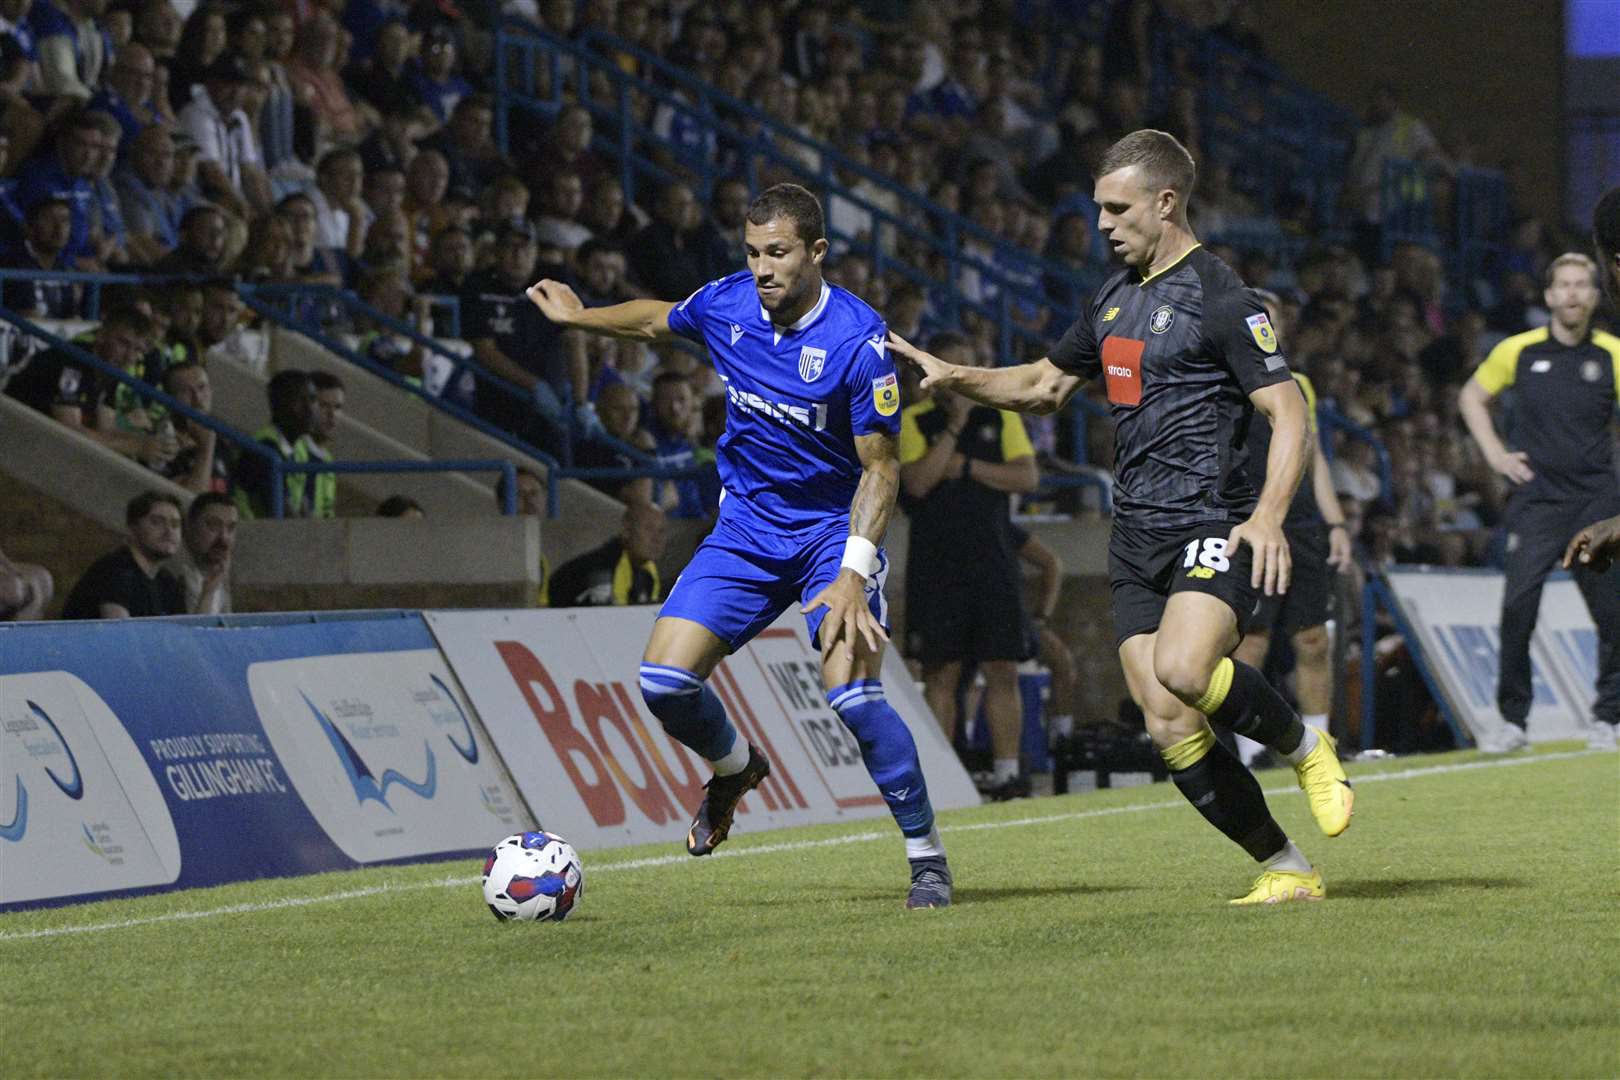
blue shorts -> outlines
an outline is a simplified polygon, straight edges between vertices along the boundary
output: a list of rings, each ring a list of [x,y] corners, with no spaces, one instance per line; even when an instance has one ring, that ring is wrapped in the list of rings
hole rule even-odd
[[[681,618],[701,624],[736,650],[773,622],[789,605],[802,605],[831,583],[840,571],[848,530],[847,519],[832,520],[826,529],[786,535],[759,529],[740,515],[727,515],[723,509],[715,528],[700,545],[676,581],[658,616]],[[883,594],[889,563],[885,552],[879,548],[879,571],[865,588],[870,611],[888,631],[887,604]],[[811,640],[819,649],[818,629],[828,610],[823,606],[805,616]]]

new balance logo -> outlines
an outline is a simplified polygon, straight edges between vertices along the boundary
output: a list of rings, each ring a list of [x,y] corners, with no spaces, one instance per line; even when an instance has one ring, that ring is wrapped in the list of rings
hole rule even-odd
[[[730,328],[730,342],[734,347],[744,332],[743,328],[737,324],[733,323]]]
[[[1103,316],[1101,321],[1106,322],[1113,321],[1120,313],[1120,307],[1115,306],[1108,309]]]

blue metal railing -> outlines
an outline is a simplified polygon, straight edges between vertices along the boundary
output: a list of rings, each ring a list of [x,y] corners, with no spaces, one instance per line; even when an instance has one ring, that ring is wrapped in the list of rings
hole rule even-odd
[[[1331,462],[1335,456],[1333,441],[1328,435],[1329,431],[1342,432],[1348,437],[1367,444],[1373,449],[1379,476],[1381,501],[1388,503],[1393,501],[1393,474],[1387,449],[1375,433],[1351,420],[1339,411],[1319,402],[1317,408],[1317,419],[1325,458]]]
[[[510,461],[494,459],[343,461],[298,463],[286,460],[277,450],[260,442],[226,422],[190,407],[157,387],[100,358],[84,347],[49,331],[25,317],[0,306],[0,321],[16,327],[24,334],[37,339],[126,386],[145,398],[216,433],[245,453],[264,460],[271,476],[271,488],[268,494],[270,517],[285,517],[285,477],[290,474],[337,473],[423,473],[495,471],[506,480],[504,487],[503,514],[516,514],[516,468]]]
[[[876,272],[895,271],[930,290],[948,324],[957,324],[963,308],[997,324],[1003,359],[1014,359],[1014,341],[1044,347],[1048,335],[1024,330],[1007,316],[1013,301],[1072,320],[1075,312],[1057,307],[1040,286],[1031,287],[996,263],[998,257],[1016,259],[1027,272],[1066,281],[1082,292],[1097,287],[1107,270],[1084,273],[1035,253],[1021,251],[967,219],[745,103],[700,82],[652,54],[597,33],[582,39],[632,56],[696,97],[692,101],[626,72],[596,52],[521,24],[523,33],[498,32],[496,57],[497,138],[507,139],[510,109],[519,108],[550,115],[564,102],[562,81],[552,80],[550,100],[536,98],[536,66],[559,67],[558,58],[567,55],[588,71],[606,76],[615,94],[611,105],[592,98],[588,79],[576,79],[580,101],[596,117],[613,125],[615,137],[595,136],[596,147],[617,157],[627,198],[634,198],[638,170],[662,182],[683,178],[639,151],[642,145],[656,146],[697,177],[700,194],[706,194],[721,177],[739,173],[737,162],[728,167],[702,153],[694,154],[635,120],[631,94],[640,95],[701,122],[740,161],[740,173],[758,190],[757,160],[764,160],[855,205],[873,220],[871,234],[864,240],[829,228],[828,238],[867,254]],[[945,263],[940,276],[886,249],[885,229]],[[852,175],[896,197],[912,214],[893,212],[839,181],[838,173]],[[969,301],[957,293],[964,270],[977,272],[995,298],[992,303]],[[508,56],[513,52],[523,58],[513,87]],[[794,146],[817,161],[815,169],[783,148]],[[759,129],[756,133],[745,132],[727,122],[732,115]],[[987,257],[968,247],[971,243],[992,254]]]
[[[16,327],[25,334],[64,352],[76,362],[92,368],[169,410],[213,431],[237,447],[242,452],[263,458],[277,479],[270,494],[270,508],[273,516],[280,517],[284,515],[284,492],[280,479],[281,455],[233,426],[197,410],[101,358],[83,347],[40,326],[28,318],[1,306],[0,321]]]
[[[292,462],[283,459],[277,462],[274,468],[277,475],[275,481],[279,487],[283,482],[282,475],[327,473],[340,474],[398,474],[444,472],[498,472],[502,479],[501,491],[502,497],[501,514],[514,517],[517,513],[517,468],[510,460],[494,459],[409,460],[359,461],[355,460]]]

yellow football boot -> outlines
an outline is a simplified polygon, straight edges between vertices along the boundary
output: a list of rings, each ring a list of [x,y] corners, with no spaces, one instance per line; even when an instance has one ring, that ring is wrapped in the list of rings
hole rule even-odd
[[[1340,835],[1349,826],[1353,811],[1354,793],[1336,753],[1336,742],[1327,732],[1312,728],[1318,736],[1317,744],[1302,762],[1294,766],[1300,786],[1306,793],[1312,813],[1322,832],[1329,837]]]
[[[1307,873],[1277,870],[1265,870],[1256,880],[1250,892],[1244,896],[1228,901],[1232,905],[1274,904],[1292,901],[1319,901],[1325,898],[1325,887],[1320,872],[1314,869]]]

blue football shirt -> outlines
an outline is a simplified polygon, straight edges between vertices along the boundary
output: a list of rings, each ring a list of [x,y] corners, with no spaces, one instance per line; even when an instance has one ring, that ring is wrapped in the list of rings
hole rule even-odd
[[[717,446],[717,464],[724,491],[723,514],[743,510],[763,525],[787,532],[846,521],[861,471],[855,437],[880,432],[897,435],[900,424],[900,391],[894,363],[885,348],[886,326],[874,309],[846,290],[824,283],[816,305],[791,327],[776,327],[759,301],[751,273],[743,270],[705,285],[670,311],[670,330],[706,346],[728,396],[726,429]]]

